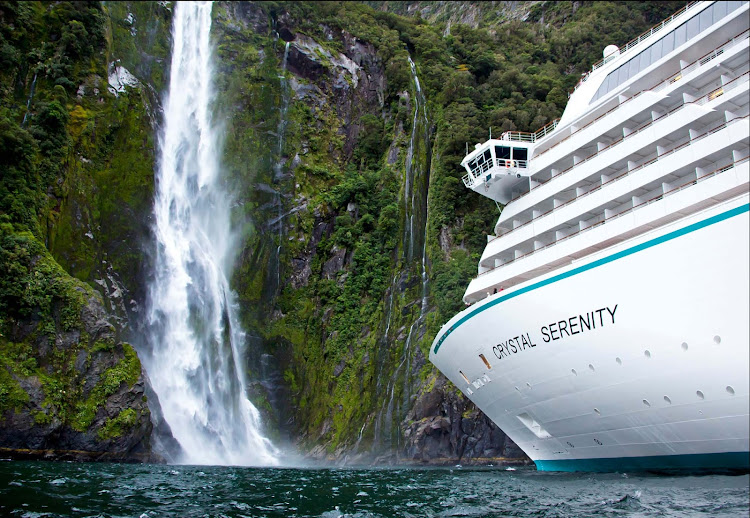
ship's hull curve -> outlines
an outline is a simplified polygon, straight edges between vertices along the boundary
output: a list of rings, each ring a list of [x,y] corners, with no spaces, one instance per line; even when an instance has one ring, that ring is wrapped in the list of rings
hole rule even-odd
[[[485,300],[457,315],[441,330],[431,348],[430,360],[536,462],[540,470],[579,471],[604,471],[646,469],[750,469],[748,410],[750,406],[749,266],[750,262],[748,195],[744,195],[611,248]]]

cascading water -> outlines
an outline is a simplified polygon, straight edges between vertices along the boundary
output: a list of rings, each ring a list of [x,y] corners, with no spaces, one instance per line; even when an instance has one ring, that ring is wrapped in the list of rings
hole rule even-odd
[[[286,72],[290,42],[286,42],[282,60],[281,73],[279,76],[281,96],[279,111],[279,121],[277,127],[277,146],[276,161],[274,165],[274,175],[273,180],[274,184],[278,184],[283,177],[283,155],[284,141],[287,123],[287,115],[289,104],[289,87]],[[274,193],[274,203],[277,213],[276,217],[269,226],[273,225],[277,225],[277,237],[278,243],[274,255],[274,259],[272,265],[275,271],[275,284],[271,292],[272,295],[276,295],[280,289],[281,285],[280,280],[281,267],[280,263],[281,245],[283,238],[283,207],[278,185],[275,186]]]
[[[23,118],[21,126],[25,128],[30,111],[31,102],[32,102],[35,91],[35,87],[37,80],[37,73],[35,73],[32,82],[30,90],[30,94],[27,100],[26,107],[26,111]]]
[[[183,451],[182,462],[200,464],[277,465],[278,450],[261,434],[259,413],[247,398],[244,362],[245,336],[238,319],[236,297],[229,287],[228,274],[234,258],[235,238],[230,229],[230,196],[222,187],[217,130],[212,123],[210,110],[213,103],[210,2],[179,2],[175,3],[170,87],[165,103],[164,129],[160,137],[160,154],[158,166],[154,232],[157,240],[154,279],[150,287],[149,314],[151,350],[144,353],[143,359],[166,420]]]
[[[415,105],[410,142],[407,152],[405,164],[406,169],[405,173],[404,204],[406,216],[404,231],[403,249],[406,261],[410,262],[414,257],[415,237],[414,218],[422,215],[418,212],[422,209],[426,217],[426,189],[422,193],[416,184],[418,180],[425,180],[426,172],[419,161],[415,162],[415,149],[422,144],[426,147],[422,151],[429,157],[429,148],[428,123],[425,100],[418,77],[415,64],[409,56],[408,58],[415,90],[414,101]],[[420,143],[421,135],[425,137]],[[421,193],[424,199],[419,200]]]
[[[375,439],[383,446],[392,447],[393,416],[398,410],[395,395],[400,381],[402,398],[400,404],[402,410],[407,409],[411,395],[412,377],[413,344],[427,313],[428,279],[426,268],[426,237],[427,197],[430,151],[430,132],[425,100],[414,62],[409,56],[408,61],[410,66],[415,93],[414,100],[415,105],[411,135],[405,161],[404,201],[404,235],[402,240],[403,260],[404,268],[410,268],[418,258],[421,278],[421,304],[420,315],[410,326],[399,363],[389,380],[386,390],[387,403],[380,411],[375,423]],[[384,340],[387,347],[393,301],[393,295],[398,288],[398,276],[392,281],[387,309],[387,324]],[[415,257],[415,246],[419,246],[420,256]]]

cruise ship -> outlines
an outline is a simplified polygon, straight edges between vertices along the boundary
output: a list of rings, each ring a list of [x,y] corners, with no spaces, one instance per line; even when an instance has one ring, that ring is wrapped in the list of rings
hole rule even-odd
[[[607,46],[603,58],[578,83],[561,118],[534,133],[511,132],[479,144],[463,160],[465,186],[496,201],[501,212],[463,301],[469,306],[443,326],[431,346],[429,359],[533,460],[540,471],[693,470],[749,470],[750,273],[749,182],[750,123],[748,2],[736,1],[694,2],[623,47]]]

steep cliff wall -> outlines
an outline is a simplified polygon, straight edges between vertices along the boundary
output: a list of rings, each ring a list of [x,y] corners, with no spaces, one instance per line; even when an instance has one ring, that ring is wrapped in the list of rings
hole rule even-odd
[[[4,3],[0,8],[2,75],[0,219],[0,449],[14,456],[98,460],[151,460],[151,415],[146,402],[146,378],[134,349],[127,342],[127,314],[135,310],[143,253],[139,243],[146,237],[152,187],[153,128],[152,103],[143,85],[110,60],[116,51],[111,20],[98,2],[46,3]]]

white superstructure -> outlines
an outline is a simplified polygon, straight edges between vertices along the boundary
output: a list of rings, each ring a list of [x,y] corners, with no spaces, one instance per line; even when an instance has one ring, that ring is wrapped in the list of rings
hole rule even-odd
[[[479,271],[463,298],[471,306],[450,320],[437,335],[429,359],[513,439],[543,469],[577,470],[689,467],[750,469],[748,428],[750,351],[748,184],[750,145],[750,51],[748,2],[694,2],[623,48],[607,47],[604,58],[578,84],[561,119],[532,134],[509,132],[480,144],[463,160],[466,186],[505,205],[479,263]]]

